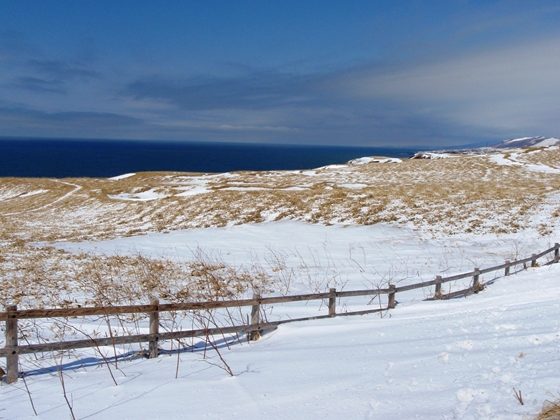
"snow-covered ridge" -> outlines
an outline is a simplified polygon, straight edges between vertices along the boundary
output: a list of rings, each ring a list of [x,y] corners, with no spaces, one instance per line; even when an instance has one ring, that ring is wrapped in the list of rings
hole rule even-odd
[[[418,152],[411,157],[413,159],[437,159],[446,158],[459,155],[482,155],[492,153],[506,149],[536,148],[545,147],[555,147],[560,145],[560,139],[552,137],[538,136],[534,136],[532,137],[525,137],[506,140],[491,146],[487,147],[456,149],[447,149],[428,151],[422,151]]]
[[[519,148],[534,147],[548,147],[553,146],[560,145],[560,139],[552,137],[535,136],[533,137],[525,137],[507,140],[501,142],[490,147],[496,149]]]
[[[137,175],[134,173],[129,173],[125,174],[108,178],[110,180],[115,180],[113,181],[125,179]]]

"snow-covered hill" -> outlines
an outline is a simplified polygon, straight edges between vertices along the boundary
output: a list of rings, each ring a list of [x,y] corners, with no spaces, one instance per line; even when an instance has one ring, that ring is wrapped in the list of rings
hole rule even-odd
[[[560,145],[560,139],[552,137],[536,136],[532,137],[526,137],[507,140],[501,142],[490,147],[492,148],[497,149],[519,148],[534,147],[548,147],[553,146]]]
[[[438,159],[460,155],[482,155],[510,149],[534,148],[545,147],[551,147],[560,145],[560,139],[552,137],[536,136],[531,137],[525,137],[506,140],[491,146],[470,148],[454,149],[448,149],[429,151],[422,151],[415,153],[412,157],[412,159]]]

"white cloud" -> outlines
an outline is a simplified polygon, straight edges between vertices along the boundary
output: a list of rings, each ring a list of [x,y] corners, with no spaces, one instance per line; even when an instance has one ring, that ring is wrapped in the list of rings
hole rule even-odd
[[[555,38],[514,46],[490,49],[415,65],[380,72],[376,69],[367,69],[347,75],[339,86],[347,96],[355,99],[389,101],[402,107],[405,112],[418,115],[426,114],[435,115],[463,124],[496,128],[530,128],[538,124],[546,126],[542,128],[560,130],[556,111],[560,103],[560,38]]]

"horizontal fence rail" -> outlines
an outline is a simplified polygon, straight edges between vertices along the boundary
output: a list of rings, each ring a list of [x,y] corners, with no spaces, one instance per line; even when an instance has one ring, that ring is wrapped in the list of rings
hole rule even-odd
[[[6,357],[7,370],[5,379],[9,383],[17,382],[19,355],[35,353],[149,342],[149,358],[155,358],[158,354],[158,341],[177,340],[185,338],[242,333],[246,333],[249,340],[257,340],[263,331],[273,329],[285,323],[331,318],[337,316],[361,315],[384,311],[395,307],[395,294],[435,285],[434,299],[442,299],[476,293],[485,286],[479,282],[479,275],[504,269],[504,276],[509,276],[511,267],[523,264],[531,263],[531,267],[537,266],[537,260],[553,252],[554,258],[545,264],[551,264],[559,261],[560,244],[556,243],[553,247],[524,259],[512,261],[507,261],[503,264],[483,269],[475,268],[473,271],[447,277],[437,276],[434,280],[398,287],[391,285],[387,288],[350,291],[337,291],[333,287],[328,292],[275,297],[263,297],[255,294],[252,299],[161,304],[155,298],[148,305],[47,309],[18,310],[16,306],[7,306],[5,312],[0,312],[0,321],[5,321],[5,347],[0,349],[0,357]],[[135,314],[149,314],[149,334],[104,337],[51,343],[41,343],[18,346],[18,319],[57,318]],[[190,311],[251,306],[251,322],[245,325],[164,332],[159,332],[159,312]],[[272,322],[261,322],[260,315],[262,305],[313,300],[327,300],[328,315],[281,320]],[[368,296],[378,296],[384,294],[388,295],[387,306],[374,309],[341,313],[336,313],[336,298]],[[446,294],[441,294],[441,284],[466,278],[473,278],[472,284],[468,289]]]
[[[14,310],[6,312],[0,312],[0,321],[4,321],[15,318],[22,319],[45,318],[60,318],[99,315],[97,316],[126,314],[147,313],[157,311],[161,312],[214,309],[250,306],[259,304],[264,305],[302,301],[320,300],[332,297],[331,291],[322,293],[306,294],[287,296],[258,298],[237,300],[177,303],[167,304],[134,305],[126,306],[95,307],[75,308],[47,309],[18,310]],[[366,296],[376,294],[388,294],[391,289],[375,289],[371,290],[345,291],[336,292],[336,298]]]

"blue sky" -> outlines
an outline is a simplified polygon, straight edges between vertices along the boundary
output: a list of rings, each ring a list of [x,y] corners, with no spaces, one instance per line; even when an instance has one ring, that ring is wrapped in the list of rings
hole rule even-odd
[[[479,142],[491,144],[509,138],[533,135],[560,136],[560,3],[556,1],[272,1],[47,1],[0,1],[0,136],[210,141],[377,146],[449,146]]]

